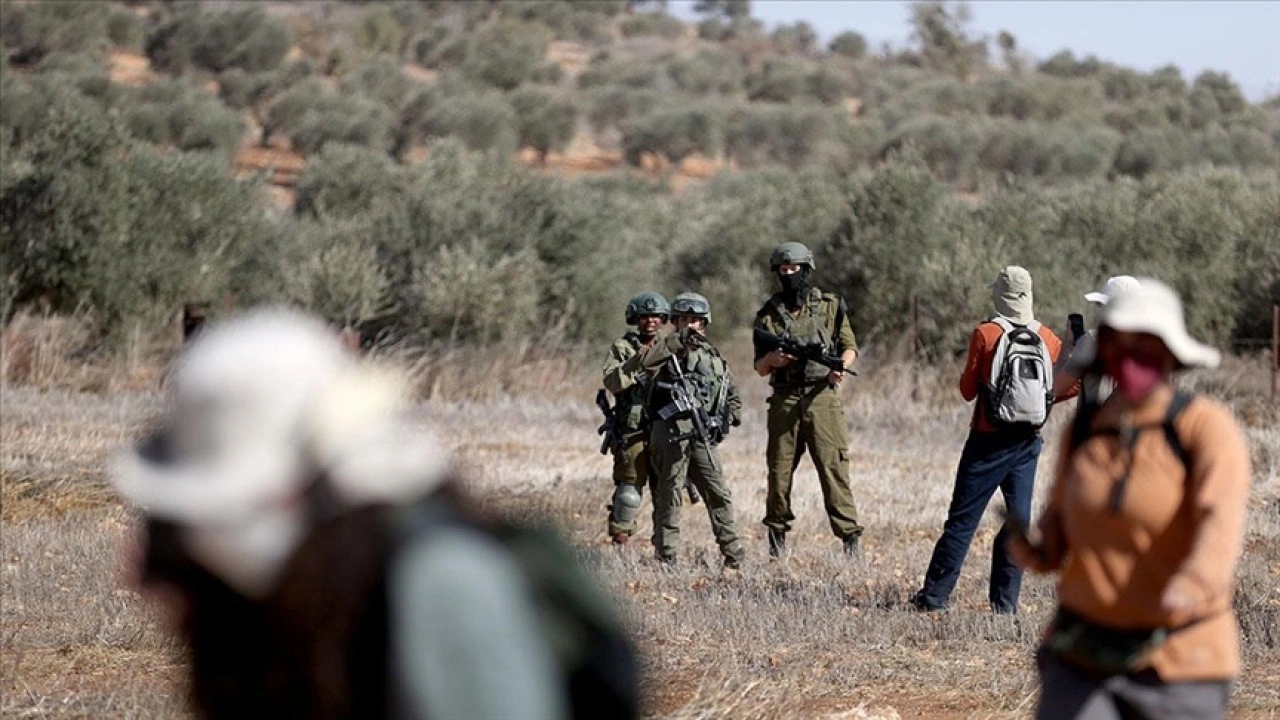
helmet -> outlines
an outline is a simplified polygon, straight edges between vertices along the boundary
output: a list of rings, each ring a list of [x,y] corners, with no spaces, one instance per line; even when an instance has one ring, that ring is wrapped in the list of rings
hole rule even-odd
[[[812,252],[804,244],[796,242],[787,242],[779,245],[772,251],[770,259],[770,270],[777,270],[780,265],[790,263],[794,264],[807,265],[812,269],[814,265]]]
[[[628,302],[625,312],[625,322],[629,325],[635,325],[642,315],[660,315],[665,322],[668,318],[670,311],[670,306],[665,298],[656,292],[646,291],[636,295]]]
[[[711,321],[711,315],[709,302],[703,295],[691,292],[684,292],[676,296],[672,302],[671,307],[672,315],[694,316],[704,318],[709,325]]]

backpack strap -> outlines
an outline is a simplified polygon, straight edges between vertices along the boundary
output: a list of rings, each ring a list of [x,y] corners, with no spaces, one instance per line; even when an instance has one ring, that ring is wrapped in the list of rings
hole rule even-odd
[[[1163,431],[1167,442],[1171,450],[1183,465],[1189,477],[1191,469],[1191,460],[1187,451],[1176,431],[1175,423],[1181,414],[1194,399],[1194,393],[1176,389],[1163,422]]]

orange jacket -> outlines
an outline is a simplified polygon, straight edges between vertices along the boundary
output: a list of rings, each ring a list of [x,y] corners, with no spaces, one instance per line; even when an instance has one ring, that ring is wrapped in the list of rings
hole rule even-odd
[[[1232,606],[1235,569],[1241,554],[1250,477],[1249,453],[1242,433],[1228,409],[1214,401],[1197,395],[1177,419],[1174,427],[1189,459],[1190,477],[1160,428],[1174,393],[1164,386],[1133,409],[1127,423],[1141,429],[1131,454],[1124,442],[1114,434],[1093,435],[1074,452],[1066,452],[1071,430],[1065,432],[1053,487],[1038,525],[1046,555],[1040,559],[1018,556],[1032,570],[1061,572],[1058,591],[1060,605],[1100,625],[1128,629],[1182,626],[1151,656],[1151,665],[1164,681],[1216,680],[1234,677],[1239,671],[1238,629]],[[1161,609],[1162,594],[1174,582],[1194,599],[1194,609],[1180,618]],[[1098,411],[1093,428],[1120,428],[1123,418],[1118,397],[1113,395]],[[1131,463],[1119,513],[1112,512],[1109,499],[1117,481]]]
[[[990,378],[990,370],[997,343],[1003,332],[999,325],[988,321],[980,324],[975,328],[971,336],[966,363],[959,382],[960,393],[967,403],[977,399],[970,426],[973,430],[983,433],[994,433],[998,430],[986,419],[984,394],[980,394],[980,390],[986,386]],[[1051,361],[1056,364],[1062,347],[1059,338],[1046,326],[1040,325],[1038,333],[1044,340],[1049,351]],[[1073,389],[1069,394],[1055,398],[1055,403],[1075,396],[1077,390]]]

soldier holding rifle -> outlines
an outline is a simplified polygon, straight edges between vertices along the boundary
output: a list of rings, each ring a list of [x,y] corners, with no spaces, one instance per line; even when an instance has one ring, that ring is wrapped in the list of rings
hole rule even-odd
[[[679,517],[682,500],[679,487],[688,478],[703,496],[715,538],[727,569],[739,569],[745,553],[738,536],[730,491],[724,480],[716,448],[731,427],[740,424],[740,397],[725,360],[704,336],[711,317],[708,299],[696,293],[681,293],[671,303],[671,316],[675,331],[660,337],[624,365],[627,370],[643,368],[653,378],[647,406],[652,425],[650,449],[656,481],[653,496],[655,508],[654,546],[658,559],[669,566],[676,563],[679,532]]]

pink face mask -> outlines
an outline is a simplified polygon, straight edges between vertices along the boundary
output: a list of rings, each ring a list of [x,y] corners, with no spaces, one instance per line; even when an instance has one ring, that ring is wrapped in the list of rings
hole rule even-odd
[[[1159,386],[1164,378],[1164,372],[1159,357],[1123,356],[1107,372],[1116,383],[1116,388],[1130,403],[1135,403],[1143,399]]]

